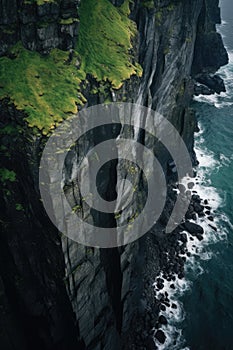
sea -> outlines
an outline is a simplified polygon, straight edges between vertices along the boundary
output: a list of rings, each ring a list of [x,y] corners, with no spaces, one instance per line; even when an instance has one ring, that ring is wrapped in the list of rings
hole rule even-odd
[[[168,326],[162,326],[166,336],[166,342],[162,346],[157,343],[159,350],[233,350],[233,0],[220,0],[222,24],[217,27],[222,36],[229,55],[229,64],[221,68],[218,72],[225,82],[227,92],[208,96],[199,96],[195,98],[192,106],[196,111],[200,132],[195,135],[195,149],[199,163],[195,180],[195,189],[203,200],[207,200],[214,218],[213,222],[206,217],[198,219],[198,223],[205,229],[205,238],[202,242],[188,240],[188,246],[192,256],[187,258],[185,280],[176,279],[176,290],[171,289],[169,283],[165,284],[164,290],[168,293],[171,301],[177,305],[176,309],[167,309],[164,315],[168,320]]]

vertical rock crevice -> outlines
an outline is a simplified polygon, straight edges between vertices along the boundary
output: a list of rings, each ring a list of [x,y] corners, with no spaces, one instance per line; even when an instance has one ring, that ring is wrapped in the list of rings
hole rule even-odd
[[[102,263],[105,271],[106,277],[106,283],[108,291],[115,317],[116,321],[116,326],[119,333],[121,333],[122,325],[122,311],[123,313],[122,306],[121,295],[122,285],[122,281],[121,262],[119,253],[118,248],[113,248],[111,249],[105,249],[107,250],[101,249],[100,255]]]

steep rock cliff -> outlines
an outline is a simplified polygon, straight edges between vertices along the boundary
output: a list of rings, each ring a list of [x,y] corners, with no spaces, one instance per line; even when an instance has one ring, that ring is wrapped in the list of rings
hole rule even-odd
[[[0,6],[0,27],[1,31],[0,44],[0,55],[4,55],[7,51],[7,49],[21,39],[25,47],[30,50],[38,50],[45,53],[53,48],[58,47],[64,49],[69,49],[73,47],[78,33],[78,20],[77,7],[80,1],[78,0],[47,1],[19,0],[21,1],[14,0],[12,1],[2,0]]]
[[[1,169],[1,224],[3,229],[1,235],[0,295],[1,301],[1,344],[4,349],[113,349],[121,349],[121,339],[127,339],[126,334],[132,328],[139,308],[141,295],[146,288],[153,306],[153,293],[151,283],[160,270],[159,248],[160,235],[165,226],[167,215],[165,211],[159,226],[145,237],[125,247],[106,250],[84,247],[59,234],[48,219],[41,204],[38,186],[38,175],[39,161],[46,139],[38,129],[29,127],[23,111],[17,110],[8,96],[1,103],[2,148],[3,158]],[[220,37],[215,31],[215,23],[219,23],[218,1],[201,0],[191,1],[182,0],[146,1],[136,0],[130,4],[130,17],[137,26],[137,31],[132,39],[130,61],[136,60],[143,67],[143,76],[134,74],[117,89],[109,79],[101,81],[98,74],[95,78],[89,72],[80,84],[80,93],[84,96],[80,108],[107,101],[131,101],[151,107],[165,116],[173,123],[185,141],[194,163],[193,140],[196,125],[195,116],[189,105],[193,94],[196,75],[207,71],[213,73],[222,65],[227,63],[227,56]],[[75,42],[78,37],[78,7],[81,1],[0,1],[1,20],[1,54],[17,60],[8,49],[20,39],[27,49],[36,50],[45,55],[53,48],[70,49],[75,47]],[[105,171],[102,183],[103,194],[115,185],[115,164],[111,164]],[[169,155],[161,148],[158,152],[158,157],[168,178],[171,171]],[[66,182],[72,183],[71,170],[76,158],[75,149],[67,166]],[[95,134],[87,140],[90,147],[95,143]],[[124,1],[111,1],[118,9]],[[76,63],[78,68],[84,62],[81,56]],[[68,194],[72,202],[73,187]],[[140,311],[144,315],[148,312],[146,307]],[[125,348],[132,348],[130,343]],[[72,55],[67,58],[72,60]]]

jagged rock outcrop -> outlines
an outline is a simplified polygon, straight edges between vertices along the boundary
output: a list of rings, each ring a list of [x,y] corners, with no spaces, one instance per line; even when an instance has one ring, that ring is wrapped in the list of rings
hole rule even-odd
[[[207,87],[207,89],[196,89],[196,93],[197,95],[201,93],[208,94],[212,92],[220,93],[225,91],[224,83],[220,77],[213,74],[222,66],[228,63],[228,56],[223,44],[222,39],[220,34],[216,32],[216,24],[221,24],[220,10],[218,7],[218,0],[213,1],[207,1],[203,2],[202,9],[198,19],[198,27],[196,41],[194,58],[192,68],[192,75],[198,83],[200,83]]]
[[[212,93],[216,93],[215,92],[219,94],[222,92],[226,92],[226,91],[223,79],[218,75],[209,74],[205,73],[203,73],[199,75],[196,75],[196,81],[201,84],[208,88]]]
[[[128,341],[127,333],[134,325],[139,305],[141,315],[151,306],[142,304],[140,300],[144,287],[143,283],[156,277],[160,267],[157,239],[161,238],[168,214],[164,212],[159,228],[153,230],[148,236],[125,247],[108,250],[84,247],[65,237],[61,237],[48,219],[41,204],[38,186],[38,172],[40,155],[46,141],[46,136],[34,134],[25,121],[23,112],[18,110],[7,100],[3,100],[0,109],[3,134],[2,145],[4,150],[3,167],[13,169],[15,173],[8,174],[1,187],[1,223],[2,227],[0,251],[1,262],[0,277],[0,298],[2,305],[0,320],[1,327],[0,340],[3,349],[90,349],[116,350],[122,347],[121,340]],[[131,3],[131,17],[137,24],[138,32],[132,49],[144,72],[142,78],[134,76],[125,82],[119,90],[113,89],[109,86],[108,97],[115,101],[132,101],[155,109],[171,121],[182,136],[195,164],[195,155],[193,151],[194,132],[196,128],[195,116],[189,105],[194,92],[195,78],[197,74],[214,73],[219,67],[227,62],[227,55],[220,36],[216,33],[215,24],[220,22],[218,1],[206,0],[187,1],[183,0],[143,1],[136,0]],[[80,1],[54,1],[39,5],[35,2],[0,0],[1,35],[0,40],[1,55],[5,54],[10,47],[20,39],[26,48],[44,53],[55,47],[66,49],[72,48],[78,33],[78,15],[76,11]],[[93,93],[99,83],[88,75],[82,91],[87,100],[86,107],[104,101],[103,93]],[[156,145],[158,158],[168,178],[173,176],[170,156],[162,147]],[[102,189],[106,192],[115,185],[114,164],[105,170],[108,176],[102,178]],[[66,169],[68,181],[72,163],[76,157],[75,153]],[[110,1],[119,7],[124,1]],[[87,141],[92,146],[95,134]],[[69,193],[71,202],[73,199],[71,189]],[[127,344],[126,348],[130,349],[132,344]],[[153,299],[153,290],[149,296]],[[175,201],[171,198],[170,205]],[[147,268],[150,274],[148,278]]]
[[[197,74],[204,71],[214,73],[223,65],[227,64],[228,60],[228,56],[223,44],[222,39],[220,34],[216,32],[216,24],[221,23],[220,11],[218,7],[218,0],[210,1],[212,0],[207,0],[202,3],[202,9],[199,16],[198,21],[198,26],[196,42],[194,59],[192,69],[192,74]]]

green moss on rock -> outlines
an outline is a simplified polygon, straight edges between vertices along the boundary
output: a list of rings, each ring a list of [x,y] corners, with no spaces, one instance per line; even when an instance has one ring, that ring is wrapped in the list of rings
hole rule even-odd
[[[24,209],[22,205],[23,204],[17,203],[15,205],[17,211],[24,211]]]
[[[47,3],[51,3],[58,2],[58,0],[24,0],[24,3],[27,4],[35,3],[39,6],[43,5]]]
[[[155,7],[154,0],[143,0],[141,4],[142,4],[142,6],[147,8],[150,9],[154,8]]]
[[[6,183],[7,181],[14,182],[16,181],[16,173],[12,170],[11,170],[4,168],[0,168],[0,180],[2,183]]]
[[[9,97],[18,110],[24,110],[27,115],[26,119],[30,127],[36,127],[45,134],[47,133],[66,117],[77,112],[77,105],[82,104],[85,100],[79,91],[80,80],[84,78],[84,73],[76,68],[75,63],[77,59],[77,55],[75,52],[71,63],[69,60],[69,53],[56,49],[52,50],[49,56],[42,57],[36,52],[32,52],[25,49],[19,44],[12,49],[11,53],[16,58],[12,59],[7,57],[0,58],[0,99]]]
[[[9,98],[16,108],[25,112],[28,125],[33,128],[33,132],[38,132],[38,128],[45,135],[53,129],[64,119],[73,114],[77,113],[77,107],[87,102],[80,91],[80,83],[86,79],[87,73],[93,76],[103,85],[108,84],[109,88],[120,88],[125,80],[135,74],[141,76],[142,70],[138,63],[134,63],[132,55],[132,40],[136,33],[136,24],[129,19],[129,0],[125,1],[121,7],[116,7],[108,0],[86,0],[81,2],[80,13],[80,30],[76,50],[72,54],[58,49],[53,49],[49,55],[42,56],[37,52],[33,52],[26,49],[19,43],[12,48],[8,56],[0,58],[0,99]],[[57,0],[26,0],[27,3],[35,2],[39,5],[49,2],[53,2]],[[63,24],[69,24],[77,19],[70,18],[61,20]],[[11,133],[10,127],[6,132]]]
[[[74,23],[74,22],[78,22],[78,19],[77,18],[73,18],[71,17],[67,19],[62,19],[60,20],[60,24],[65,25],[70,25]]]
[[[121,7],[116,7],[108,0],[86,0],[81,2],[80,11],[80,29],[78,38],[77,49],[82,58],[82,68],[85,72],[90,74],[100,81],[111,81],[113,88],[120,88],[124,80],[129,79],[131,75],[136,74],[140,76],[142,73],[141,67],[137,64],[133,64],[129,51],[132,47],[131,41],[136,33],[136,24],[128,18],[129,12],[129,1],[126,0]]]

